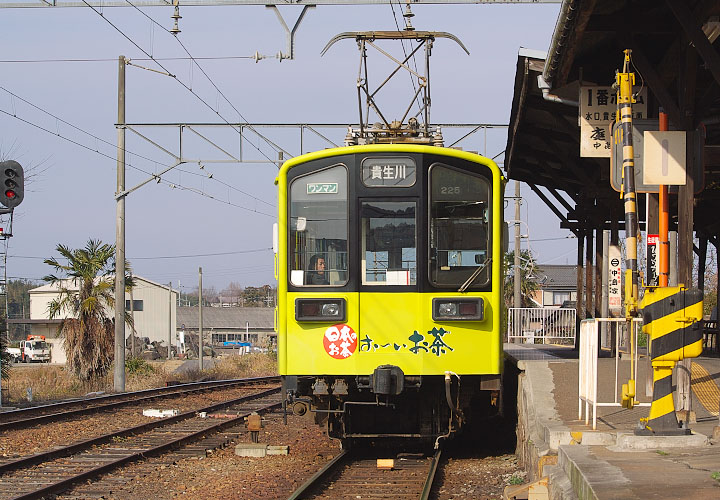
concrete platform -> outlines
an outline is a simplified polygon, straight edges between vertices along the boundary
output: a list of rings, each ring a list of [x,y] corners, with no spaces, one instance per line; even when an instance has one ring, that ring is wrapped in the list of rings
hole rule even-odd
[[[597,429],[592,431],[592,419],[587,426],[578,416],[578,353],[569,348],[538,345],[505,344],[506,357],[520,369],[518,392],[518,454],[532,481],[549,476],[550,498],[566,500],[575,499],[696,499],[720,498],[720,443],[712,441],[713,432],[720,423],[718,419],[720,404],[720,357],[703,357],[694,359],[692,408],[696,415],[696,423],[689,424],[692,434],[687,436],[637,436],[633,433],[641,418],[648,417],[649,406],[636,407],[630,410],[617,406],[602,406],[597,408]],[[612,404],[622,399],[615,389],[615,359],[601,358],[598,364],[598,400]],[[650,369],[648,358],[642,358],[638,366],[637,389],[640,402],[650,402],[652,397],[646,394],[646,379]],[[618,363],[619,385],[627,380],[630,368],[628,359]]]

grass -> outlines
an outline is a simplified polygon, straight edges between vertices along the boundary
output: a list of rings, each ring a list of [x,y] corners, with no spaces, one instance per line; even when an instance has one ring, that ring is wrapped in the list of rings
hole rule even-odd
[[[204,371],[190,370],[177,373],[170,369],[161,361],[150,362],[136,358],[131,358],[126,361],[126,391],[133,391],[165,386],[170,381],[182,383],[204,380],[216,380],[277,375],[277,363],[273,354],[255,353],[242,356],[222,356],[213,367]],[[112,367],[108,376],[89,384],[82,384],[61,366],[39,364],[31,366],[14,367],[10,371],[10,376],[7,382],[9,400],[5,403],[12,406],[27,403],[27,389],[31,388],[33,401],[50,401],[82,396],[90,392],[100,391],[113,392]]]
[[[524,480],[520,475],[513,474],[508,480],[508,484],[513,485],[518,485],[523,484]]]
[[[720,482],[720,472],[716,471],[711,474],[711,478],[719,482]]]

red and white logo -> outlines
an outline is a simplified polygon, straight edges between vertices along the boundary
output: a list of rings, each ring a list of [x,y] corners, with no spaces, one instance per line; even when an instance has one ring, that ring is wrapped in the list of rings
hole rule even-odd
[[[332,357],[336,359],[344,359],[349,357],[357,350],[357,335],[350,326],[343,324],[338,324],[328,328],[323,337],[323,342],[326,352]]]

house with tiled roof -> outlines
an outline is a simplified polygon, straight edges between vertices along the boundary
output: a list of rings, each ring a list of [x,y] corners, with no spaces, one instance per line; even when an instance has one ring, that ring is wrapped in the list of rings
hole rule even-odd
[[[538,264],[532,274],[532,278],[537,284],[539,288],[533,295],[533,299],[539,307],[561,307],[577,300],[577,265],[566,265]]]

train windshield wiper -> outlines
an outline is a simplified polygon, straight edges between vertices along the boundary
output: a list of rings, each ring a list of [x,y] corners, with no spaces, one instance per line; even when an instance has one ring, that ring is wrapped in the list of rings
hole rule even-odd
[[[473,272],[469,278],[462,284],[458,290],[460,293],[464,292],[479,275],[488,265],[492,260],[492,258],[489,258]]]

